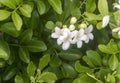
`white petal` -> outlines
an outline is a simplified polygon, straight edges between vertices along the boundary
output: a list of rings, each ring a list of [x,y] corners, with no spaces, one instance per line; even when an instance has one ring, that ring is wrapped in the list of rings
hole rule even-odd
[[[77,44],[77,48],[81,48],[82,46],[82,41],[78,41]]]
[[[85,31],[84,29],[80,29],[79,31],[79,35],[83,35]]]
[[[56,33],[60,33],[60,31],[61,29],[57,27],[56,26],[55,31]]]
[[[115,5],[114,8],[115,10],[115,8],[120,9],[120,5]]]
[[[89,42],[89,38],[88,37],[85,41],[85,43],[88,43]]]
[[[72,37],[76,37],[78,33],[78,32],[79,31],[75,30],[71,32]]]
[[[120,27],[119,27],[112,29],[112,32],[116,32],[120,31]]]
[[[77,41],[77,39],[75,37],[71,42],[71,44],[75,44]]]
[[[63,42],[62,48],[63,50],[67,50],[70,46],[70,42]]]
[[[88,29],[88,32],[92,32],[93,28],[92,24],[91,26],[90,24],[87,29]]]
[[[92,33],[89,33],[88,35],[89,39],[93,40],[94,37]]]
[[[103,28],[106,27],[109,22],[110,17],[108,16],[110,15],[106,15],[105,17],[104,15],[102,22],[102,26]]]
[[[118,35],[120,35],[120,31],[119,30]]]
[[[118,2],[120,5],[120,0]]]
[[[59,39],[57,39],[57,44],[60,45],[62,44],[62,41]]]
[[[79,39],[84,41],[88,38],[86,37],[88,36],[84,35]]]
[[[51,36],[53,38],[58,38],[60,36],[56,33],[52,33]]]

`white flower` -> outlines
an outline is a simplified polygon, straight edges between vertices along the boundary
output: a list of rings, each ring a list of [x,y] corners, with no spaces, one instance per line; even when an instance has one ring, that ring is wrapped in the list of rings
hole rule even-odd
[[[52,38],[56,38],[57,40],[57,44],[60,45],[62,44],[62,48],[63,50],[67,50],[70,46],[70,44],[72,40],[73,35],[71,33],[69,29],[67,28],[59,29],[61,28],[56,27],[55,30],[54,34],[53,32],[51,36]]]
[[[70,24],[75,24],[77,22],[77,18],[76,17],[72,17],[70,21]]]
[[[76,30],[71,33],[74,35],[72,42],[72,44],[78,43],[77,44],[78,49],[79,48],[83,47],[82,46],[83,41],[85,41],[87,37],[84,33],[84,29],[80,29],[79,31]]]
[[[91,33],[93,29],[93,26],[91,25],[89,25],[88,28],[85,28],[85,34],[87,37],[85,41],[86,44],[87,42],[88,44],[89,40],[93,40],[94,37],[92,33]]]
[[[106,27],[109,22],[110,18],[110,17],[111,16],[107,15],[103,17],[102,22],[102,26],[103,28]]]

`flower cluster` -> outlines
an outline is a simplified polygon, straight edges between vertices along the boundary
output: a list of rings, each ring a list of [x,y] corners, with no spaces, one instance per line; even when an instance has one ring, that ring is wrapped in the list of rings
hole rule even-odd
[[[71,24],[68,29],[67,27],[64,28],[62,28],[56,27],[55,30],[56,31],[51,34],[51,37],[57,39],[57,43],[58,45],[62,45],[62,49],[65,50],[67,50],[70,46],[70,44],[77,44],[77,48],[81,48],[83,43],[83,42],[87,43],[90,41],[88,40],[93,40],[94,37],[92,33],[91,33],[93,29],[93,26],[91,25],[90,24],[87,28],[87,26],[83,28],[78,29],[80,30],[75,30],[75,28],[74,24],[76,21],[74,18],[73,21],[70,21]]]

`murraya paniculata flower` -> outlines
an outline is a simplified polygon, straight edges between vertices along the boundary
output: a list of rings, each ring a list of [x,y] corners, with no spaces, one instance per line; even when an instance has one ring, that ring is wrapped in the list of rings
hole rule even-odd
[[[77,22],[77,18],[76,17],[72,17],[70,21],[70,24],[75,24]]]
[[[62,28],[56,27],[55,30],[51,35],[51,37],[57,39],[57,43],[58,45],[62,45],[62,49],[65,50],[69,49],[70,45],[72,44],[76,44],[77,46],[77,48],[81,48],[83,44],[83,42],[87,43],[90,41],[88,40],[93,40],[94,37],[92,33],[93,27],[94,26],[90,25],[89,26],[85,28],[81,28],[78,30],[72,30],[72,31],[68,28]]]
[[[103,28],[107,26],[109,22],[110,18],[110,17],[111,16],[107,15],[103,17],[102,22],[102,26]]]

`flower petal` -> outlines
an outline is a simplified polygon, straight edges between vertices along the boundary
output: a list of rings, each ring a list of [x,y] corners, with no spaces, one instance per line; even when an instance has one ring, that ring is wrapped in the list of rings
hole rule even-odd
[[[58,38],[60,36],[56,33],[52,33],[51,36],[53,38]]]
[[[93,28],[92,24],[91,26],[90,24],[87,29],[88,29],[88,32],[92,32]]]
[[[87,36],[87,40],[86,38],[85,43],[88,43],[89,42],[89,38]]]
[[[56,33],[60,33],[61,29],[57,27],[55,27],[55,31]]]
[[[114,8],[115,10],[115,8],[120,9],[120,5],[115,5]]]
[[[120,31],[119,30],[118,35],[120,35]]]
[[[89,39],[93,40],[94,37],[92,33],[89,33],[88,35]]]
[[[88,36],[84,35],[79,39],[84,41],[88,38],[86,37]]]
[[[63,42],[62,48],[63,50],[67,50],[70,46],[70,42]]]
[[[60,45],[62,44],[62,41],[59,39],[57,39],[57,44]]]
[[[106,15],[105,17],[104,15],[102,22],[102,26],[103,28],[106,27],[109,22],[110,17],[108,16],[110,15]]]
[[[81,48],[82,46],[82,41],[78,41],[77,44],[77,48]]]

